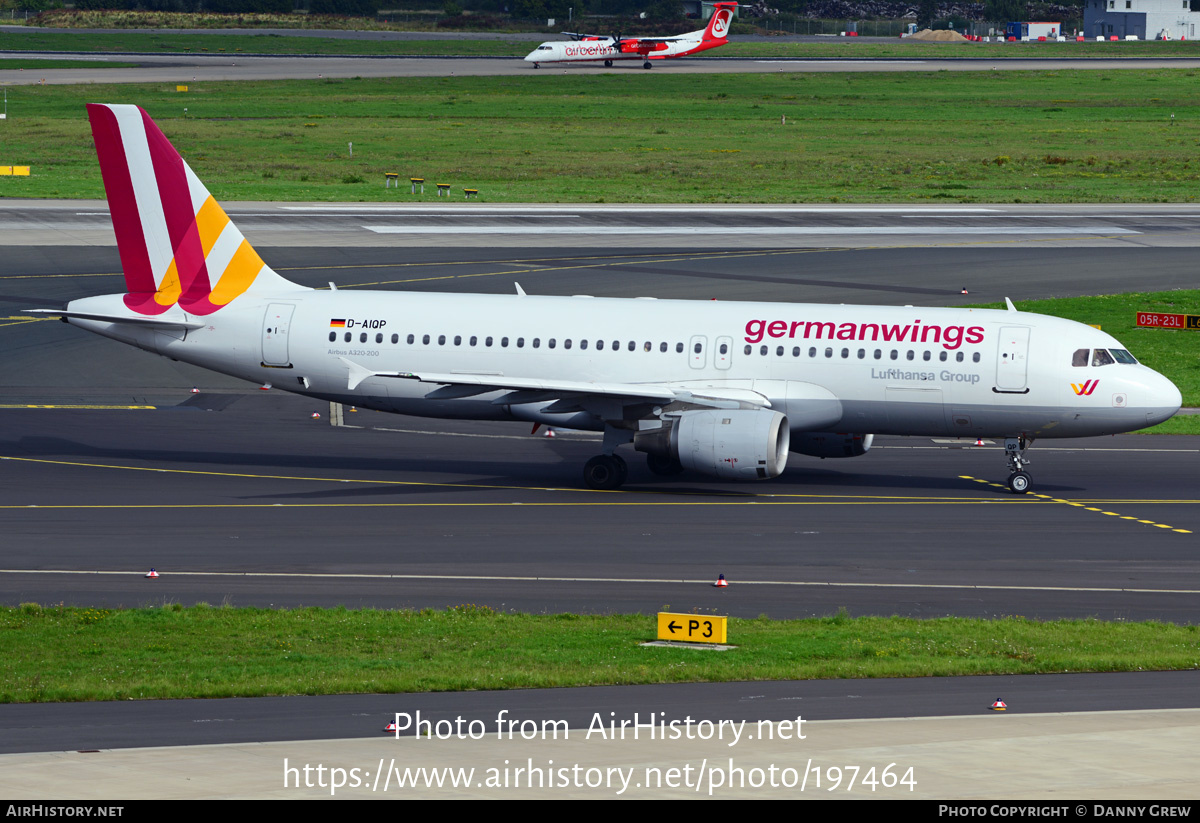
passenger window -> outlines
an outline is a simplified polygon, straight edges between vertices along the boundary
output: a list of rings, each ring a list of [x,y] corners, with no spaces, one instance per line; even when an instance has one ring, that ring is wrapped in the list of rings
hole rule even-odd
[[[473,347],[477,345],[477,337],[472,335],[469,339],[469,345]]]
[[[676,344],[676,353],[683,353],[684,349],[684,345],[681,341]],[[726,353],[725,350],[724,343],[722,349],[722,354]]]
[[[627,347],[628,351],[632,352],[636,350],[636,341],[630,340]]]
[[[865,359],[866,353],[866,349],[859,349],[857,352],[858,359]]]
[[[661,344],[660,342],[660,352],[665,354],[668,350],[668,345],[666,342],[662,342]]]
[[[915,352],[909,349],[906,354],[906,359],[910,361],[914,360],[915,356]]]
[[[841,358],[846,359],[849,357],[850,353],[848,348],[843,348],[841,351]]]
[[[445,345],[446,341],[446,336],[444,335],[439,335],[438,340],[438,345]]]
[[[825,350],[825,358],[833,358],[833,351],[832,347],[827,347]]]
[[[348,332],[347,331],[344,335],[344,342],[348,343],[351,342],[352,338],[352,333]]]
[[[981,356],[979,352],[975,352],[972,357],[973,362],[978,363],[980,362],[981,358]]]
[[[1115,362],[1114,360],[1107,350],[1101,349],[1096,349],[1093,353],[1092,366],[1103,366],[1111,364]]]
[[[516,343],[516,347],[520,348],[524,348],[525,341],[523,337],[518,337]]]
[[[364,332],[360,334],[360,343],[366,343],[367,341],[367,333]]]
[[[645,341],[643,347],[644,352],[650,352],[652,349],[652,343],[649,341]]]
[[[744,354],[749,356],[752,352],[752,346],[748,344],[744,346]]]
[[[461,335],[456,335],[454,338],[454,345],[456,346],[460,346],[462,341],[462,339]]]
[[[564,342],[564,348],[567,349],[571,349],[572,345],[572,340],[570,339],[565,339]]]
[[[810,347],[808,354],[809,358],[815,358],[817,355],[817,351],[816,347]]]
[[[948,353],[945,351],[939,352],[939,360],[943,362],[947,361],[948,357]]]
[[[548,348],[553,349],[556,347],[556,339],[552,338],[548,340]],[[535,339],[535,348],[537,343]]]
[[[501,337],[501,347],[503,347],[507,348],[509,343],[509,338],[505,337]]]
[[[1088,365],[1089,355],[1089,349],[1084,348],[1075,351],[1072,357],[1072,367],[1085,367]]]
[[[383,334],[381,333],[377,333],[376,338],[376,343],[380,345],[383,341]]]
[[[960,351],[956,353],[956,362],[964,362],[965,356],[963,352]]]
[[[330,332],[329,335],[329,341],[333,343],[336,339],[336,332]]]
[[[698,354],[702,352],[702,344],[698,342],[694,345],[694,353]]]
[[[586,350],[588,347],[588,340],[584,339],[582,339],[580,343],[580,346],[581,350]]]
[[[597,340],[596,345],[596,349],[599,350],[603,350],[604,348],[604,341],[602,340]]]
[[[898,351],[896,350],[891,350],[890,355],[890,359],[893,360],[897,360],[898,358]]]
[[[801,353],[801,347],[795,346],[792,351],[793,357],[799,357]]]
[[[399,335],[394,333],[391,337],[391,343],[394,344],[398,344],[399,342]]]
[[[407,337],[407,343],[411,345],[412,344],[414,344],[415,340],[415,335],[411,334],[410,333]]]
[[[535,349],[540,347],[540,338],[533,338],[532,341],[532,348],[536,348]]]
[[[878,349],[877,349],[875,350],[874,351],[874,359],[878,360],[882,359],[882,351]]]
[[[485,338],[485,346],[490,348],[493,344],[493,337],[489,336]]]
[[[728,353],[729,347],[727,343],[722,343],[719,348],[720,354],[724,355]],[[682,344],[678,344],[680,348],[678,350],[682,351]]]
[[[923,361],[927,361],[931,360],[931,352],[927,350],[923,354]]]
[[[783,346],[778,346],[776,352],[777,356],[783,356],[785,350]]]
[[[764,356],[767,355],[768,351],[768,347],[766,345],[762,345],[760,348],[760,354]]]

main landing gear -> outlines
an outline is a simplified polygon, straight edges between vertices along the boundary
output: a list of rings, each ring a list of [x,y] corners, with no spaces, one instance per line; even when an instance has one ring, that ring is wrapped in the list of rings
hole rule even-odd
[[[1024,494],[1028,492],[1031,486],[1032,480],[1030,474],[1023,469],[1030,461],[1024,457],[1024,450],[1032,444],[1032,439],[1027,439],[1023,436],[1005,438],[1005,453],[1010,473],[1007,483],[1010,490],[1015,494]]]
[[[615,490],[625,482],[629,470],[624,459],[617,455],[612,455],[601,455],[591,458],[584,466],[584,480],[588,488],[596,490]]]
[[[644,69],[648,70],[652,68],[652,63],[648,60],[643,63],[643,69]]]
[[[605,60],[604,63],[605,67],[611,68],[613,65],[613,61],[611,60]]]
[[[540,68],[539,64],[535,62],[534,64],[533,62],[533,67],[534,69],[538,69]]]

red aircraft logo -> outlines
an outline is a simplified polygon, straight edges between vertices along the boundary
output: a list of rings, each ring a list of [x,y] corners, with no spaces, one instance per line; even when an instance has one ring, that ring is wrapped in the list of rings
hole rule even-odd
[[[1099,381],[1098,380],[1089,380],[1082,384],[1071,383],[1072,389],[1077,396],[1090,396],[1098,385]]]

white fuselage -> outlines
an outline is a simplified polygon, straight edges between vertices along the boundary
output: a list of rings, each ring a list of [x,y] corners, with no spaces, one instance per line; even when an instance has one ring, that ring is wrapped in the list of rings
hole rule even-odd
[[[652,50],[622,51],[618,46],[619,40],[610,37],[587,40],[569,41],[550,41],[543,43],[524,58],[524,62],[533,63],[598,62],[624,60],[655,60],[682,56],[724,44],[725,40],[705,42],[703,29],[661,42]]]
[[[528,420],[581,429],[603,429],[605,418],[584,410],[546,410],[551,401],[530,390],[462,388],[406,378],[419,372],[578,383],[669,386],[731,398],[767,397],[771,407],[787,415],[791,432],[848,432],[977,437],[1074,437],[1137,430],[1169,418],[1181,406],[1179,390],[1160,374],[1140,364],[1073,365],[1078,350],[1121,350],[1121,344],[1101,331],[1072,321],[1015,311],[805,304],[313,290],[299,289],[264,295],[251,290],[191,330],[149,328],[74,317],[70,323],[173,358],[296,393],[387,411],[431,417]],[[73,301],[69,310],[109,315],[125,312],[119,294]],[[352,380],[351,369],[402,374]]]

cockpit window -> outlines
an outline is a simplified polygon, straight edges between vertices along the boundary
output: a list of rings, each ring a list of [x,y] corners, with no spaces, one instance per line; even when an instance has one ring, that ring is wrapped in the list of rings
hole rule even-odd
[[[1088,365],[1090,350],[1085,348],[1076,350],[1072,357],[1072,367],[1085,367]]]
[[[1112,364],[1115,362],[1112,356],[1105,349],[1097,349],[1093,351],[1092,365],[1097,367]]]
[[[1138,361],[1133,357],[1131,353],[1126,350],[1120,349],[1110,349],[1109,351],[1119,364],[1137,364]]]

